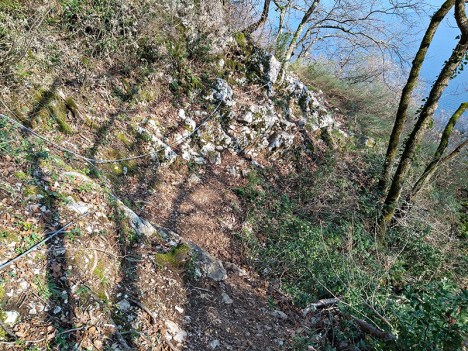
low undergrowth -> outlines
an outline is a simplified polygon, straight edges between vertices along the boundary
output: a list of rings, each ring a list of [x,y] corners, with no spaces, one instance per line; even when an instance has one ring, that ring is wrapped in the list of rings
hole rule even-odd
[[[303,350],[310,346],[322,350],[459,350],[467,333],[467,291],[462,289],[463,274],[457,267],[463,264],[463,257],[458,261],[453,260],[443,244],[430,239],[437,235],[429,223],[420,223],[413,220],[410,226],[395,226],[386,248],[375,245],[373,226],[378,210],[378,197],[374,187],[375,179],[369,171],[376,160],[372,152],[355,152],[350,159],[361,159],[361,169],[353,169],[352,164],[330,158],[314,172],[304,170],[296,174],[271,177],[275,170],[264,170],[250,174],[248,183],[235,191],[243,199],[247,209],[246,224],[240,236],[252,265],[264,276],[275,283],[299,306],[304,308],[321,299],[337,297],[341,302],[327,314],[315,311],[307,335],[297,339],[297,350]],[[394,341],[382,341],[359,328],[355,320],[362,320],[397,337]]]

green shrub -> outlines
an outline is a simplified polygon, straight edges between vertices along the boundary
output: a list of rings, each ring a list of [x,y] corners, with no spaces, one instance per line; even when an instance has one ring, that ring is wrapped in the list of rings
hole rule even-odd
[[[396,318],[399,326],[399,331],[396,350],[429,350],[454,351],[463,349],[462,344],[468,335],[468,290],[461,289],[447,279],[439,282],[416,286],[407,286],[403,294],[394,304]]]
[[[318,349],[331,350],[342,342],[354,345],[359,350],[461,350],[461,343],[467,335],[467,292],[443,277],[453,275],[459,282],[460,276],[452,272],[455,263],[430,238],[433,234],[428,226],[393,229],[389,247],[382,248],[375,245],[372,222],[377,210],[375,195],[367,188],[360,191],[355,179],[341,173],[336,162],[331,159],[315,172],[304,171],[279,179],[272,177],[273,169],[250,173],[247,184],[235,190],[246,206],[248,226],[239,235],[254,267],[265,277],[278,283],[281,290],[290,296],[295,304],[303,307],[320,299],[339,296],[342,302],[338,306],[338,312],[331,312],[327,326],[314,330],[310,334],[298,339],[297,349],[301,350],[310,345]],[[386,342],[364,335],[351,316],[355,315],[396,336],[396,341]],[[325,210],[319,215],[313,215],[304,209],[310,201],[318,201]],[[372,179],[372,165],[376,158],[368,154],[362,167],[371,169]],[[337,198],[328,204],[321,199]],[[349,204],[355,205],[353,211],[346,210]],[[277,184],[295,184],[282,188]]]

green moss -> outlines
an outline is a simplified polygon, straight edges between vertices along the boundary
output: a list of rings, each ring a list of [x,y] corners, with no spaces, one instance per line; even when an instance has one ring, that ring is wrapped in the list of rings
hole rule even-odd
[[[175,247],[170,251],[166,253],[160,253],[155,255],[155,259],[156,263],[162,266],[183,267],[187,261],[189,257],[191,252],[190,247],[186,244],[180,244]]]
[[[132,143],[127,137],[124,133],[120,132],[119,131],[116,135],[116,136],[125,146],[129,147],[133,144]]]
[[[2,340],[6,338],[7,334],[5,330],[1,327],[0,328],[0,340]],[[6,317],[6,315],[4,311],[0,310],[0,319],[3,321],[5,321]]]
[[[85,119],[85,124],[89,127],[96,130],[99,130],[99,125],[89,118],[87,116]]]
[[[58,124],[59,130],[65,134],[72,134],[73,130],[71,126],[67,123],[66,118],[67,120],[67,109],[65,103],[61,102],[63,103],[57,103],[51,106],[50,107],[51,114]]]
[[[99,260],[97,265],[93,272],[93,274],[97,276],[103,284],[107,283],[107,279],[105,273],[105,267],[102,261],[100,260]]]
[[[72,113],[74,117],[77,117],[78,113],[78,107],[75,101],[71,97],[67,97],[64,101],[66,108],[67,109]]]
[[[0,304],[3,300],[3,299],[5,291],[3,283],[0,283]]]
[[[239,72],[246,73],[246,68],[245,64],[237,60],[226,58],[225,61],[225,67],[229,73],[230,72],[236,71]]]
[[[120,176],[128,174],[132,174],[136,169],[137,165],[137,160],[129,160],[116,163],[111,163],[106,166],[107,170],[111,172],[116,176]],[[113,148],[110,148],[106,150],[105,149],[104,154],[106,159],[120,159],[127,158],[130,156],[122,150],[117,149]]]
[[[50,126],[51,115],[49,110],[47,109],[41,108],[41,109],[37,111],[34,115],[31,116],[30,122],[32,127],[38,127],[36,126],[46,127]]]
[[[36,186],[30,185],[23,188],[23,195],[28,196],[36,195],[40,193],[40,191],[38,187]]]
[[[106,290],[109,280],[105,271],[106,266],[104,262],[105,261],[99,260],[93,272],[94,275],[98,278],[100,282],[99,287],[95,292],[99,299],[106,302],[108,301],[108,296],[107,298]]]
[[[25,173],[21,171],[19,171],[14,173],[14,176],[20,180],[26,180],[28,177],[29,176]]]
[[[137,99],[139,102],[148,103],[152,101],[155,101],[160,95],[160,90],[156,89],[153,87],[148,87],[144,89],[141,89],[138,93]]]
[[[248,47],[248,42],[246,37],[244,33],[240,32],[238,32],[233,35],[234,39],[239,47],[244,50]]]

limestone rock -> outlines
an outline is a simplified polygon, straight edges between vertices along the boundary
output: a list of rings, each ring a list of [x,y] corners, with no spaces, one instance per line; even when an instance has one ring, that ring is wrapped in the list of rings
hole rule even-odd
[[[220,341],[217,339],[213,340],[210,343],[210,347],[213,351],[214,350],[218,347],[220,346]]]
[[[5,317],[3,321],[6,324],[10,326],[14,326],[20,316],[19,312],[15,311],[5,311]]]
[[[248,124],[252,123],[253,121],[253,115],[251,111],[249,111],[244,114],[239,115],[237,118],[238,121],[247,123]]]
[[[213,91],[213,98],[217,101],[223,103],[228,106],[232,106],[234,104],[233,97],[233,91],[232,89],[226,81],[220,78],[217,78]]]
[[[79,214],[84,214],[89,211],[89,210],[91,207],[90,205],[85,203],[81,201],[76,202],[71,196],[68,196],[67,198],[67,202],[68,202],[66,207],[70,210]]]
[[[222,302],[225,304],[232,304],[233,302],[232,298],[227,294],[226,293],[222,293],[221,298],[222,296]]]
[[[277,317],[275,318],[286,320],[288,317],[285,313],[279,310],[275,310],[271,312],[272,316]]]
[[[115,305],[121,311],[125,312],[129,310],[130,310],[131,306],[128,300],[124,299],[120,301]]]
[[[376,144],[376,143],[375,139],[372,138],[364,135],[362,137],[361,135],[360,141],[362,145],[369,148],[373,148]]]
[[[202,273],[207,277],[215,281],[222,281],[227,278],[227,274],[222,262],[203,250],[198,246],[192,243],[188,243],[197,256],[197,263],[196,263],[199,267]]]
[[[269,93],[272,93],[272,88],[278,79],[280,73],[281,67],[281,63],[271,54],[267,52],[263,49],[257,49],[254,53],[252,58],[252,62],[257,71],[262,78],[264,83],[268,86]]]
[[[135,231],[139,235],[144,236],[159,235],[158,231],[146,220],[141,218],[134,212],[120,201],[117,201],[118,206],[128,220],[130,225]]]
[[[169,320],[165,320],[165,325],[169,334],[170,335],[166,335],[166,338],[171,339],[175,341],[180,344],[182,344],[185,340],[187,336],[187,332],[183,330],[180,326],[173,322]]]
[[[172,241],[187,244],[190,248],[195,258],[195,267],[200,273],[200,274],[209,278],[216,281],[221,281],[227,279],[227,273],[221,261],[211,255],[193,242],[187,240],[183,240],[178,234],[165,228],[161,227],[157,227],[158,233],[167,241]]]

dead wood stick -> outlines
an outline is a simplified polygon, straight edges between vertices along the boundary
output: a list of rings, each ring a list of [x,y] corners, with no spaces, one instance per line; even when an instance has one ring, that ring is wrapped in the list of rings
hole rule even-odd
[[[316,308],[327,307],[331,305],[334,305],[340,302],[340,298],[326,298],[328,299],[323,299],[311,304],[310,306]]]
[[[9,328],[0,318],[0,327],[10,336],[15,340],[17,339],[17,337]]]
[[[156,322],[156,318],[153,312],[146,306],[142,303],[134,299],[129,299],[130,303],[131,302],[147,313],[151,318],[152,322],[152,324],[155,324]]]
[[[179,349],[174,346],[171,341],[167,340],[165,340],[165,341],[169,347],[170,347],[172,351],[179,351]]]
[[[309,312],[314,311],[319,308],[324,308],[338,304],[341,300],[338,297],[332,298],[323,299],[311,304],[306,308],[302,311],[304,316],[308,314]]]
[[[363,332],[380,339],[384,341],[391,341],[396,340],[396,338],[392,333],[384,331],[367,322],[360,319],[354,316],[351,316],[354,321],[360,328]]]

